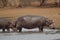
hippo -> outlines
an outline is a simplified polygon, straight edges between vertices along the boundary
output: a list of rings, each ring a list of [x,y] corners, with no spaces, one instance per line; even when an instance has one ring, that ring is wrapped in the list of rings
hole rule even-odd
[[[4,33],[6,28],[9,33],[11,27],[11,29],[15,28],[12,26],[14,26],[13,22],[9,19],[5,18],[0,18],[0,29],[4,30],[3,31]]]
[[[47,18],[42,16],[32,15],[24,15],[26,16],[22,16],[18,18],[17,19],[15,23],[15,28],[16,26],[17,30],[19,30],[20,33],[22,30],[22,28],[31,29],[35,28],[39,28],[39,32],[43,32],[44,25],[45,26],[49,27],[52,23],[53,25],[53,20]]]

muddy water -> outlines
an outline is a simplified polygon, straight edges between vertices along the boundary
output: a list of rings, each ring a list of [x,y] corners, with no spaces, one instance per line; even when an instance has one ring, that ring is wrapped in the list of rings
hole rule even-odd
[[[38,27],[37,29],[33,29],[27,30],[29,29],[23,29],[21,33],[16,32],[18,33],[14,32],[6,33],[2,33],[1,31],[0,36],[0,40],[55,40],[60,39],[60,32],[56,32],[59,31],[60,31],[60,30],[54,30],[48,29],[44,29],[44,30],[43,34],[42,32],[38,32]]]

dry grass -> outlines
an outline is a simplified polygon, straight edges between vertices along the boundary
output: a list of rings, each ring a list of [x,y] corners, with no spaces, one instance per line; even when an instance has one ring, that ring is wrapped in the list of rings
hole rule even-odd
[[[59,28],[60,28],[60,17],[59,12],[60,14],[60,8],[33,8],[30,7],[26,8],[13,8],[9,9],[5,8],[6,9],[0,9],[0,17],[13,17],[15,19],[20,16],[27,15],[39,15],[44,16],[48,18],[53,19],[55,22],[55,26]]]

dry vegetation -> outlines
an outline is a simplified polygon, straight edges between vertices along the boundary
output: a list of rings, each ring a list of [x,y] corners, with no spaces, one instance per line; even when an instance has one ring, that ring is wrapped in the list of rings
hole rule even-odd
[[[28,7],[26,8],[11,8],[7,9],[9,8],[0,9],[0,17],[13,17],[13,19],[15,19],[20,16],[27,15],[35,15],[44,16],[48,18],[53,19],[55,22],[55,27],[60,28],[60,17],[59,12],[60,14],[60,8],[36,8]]]

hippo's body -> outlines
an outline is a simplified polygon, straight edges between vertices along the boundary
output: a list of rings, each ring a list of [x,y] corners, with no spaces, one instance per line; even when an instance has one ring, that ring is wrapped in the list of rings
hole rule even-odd
[[[47,18],[40,16],[27,15],[25,16],[19,17],[16,22],[15,25],[19,31],[20,33],[22,29],[22,28],[31,29],[35,28],[39,28],[39,31],[43,31],[43,27],[46,26],[48,26],[52,24],[52,21]]]
[[[0,18],[0,29],[2,29],[4,33],[5,30],[6,28],[9,33],[9,28],[12,28],[13,26],[13,25],[10,19],[4,18]]]

